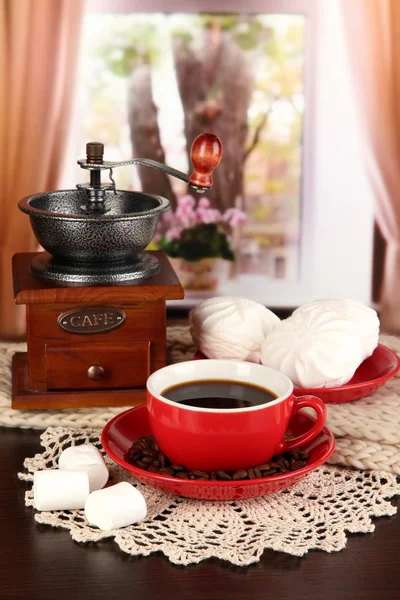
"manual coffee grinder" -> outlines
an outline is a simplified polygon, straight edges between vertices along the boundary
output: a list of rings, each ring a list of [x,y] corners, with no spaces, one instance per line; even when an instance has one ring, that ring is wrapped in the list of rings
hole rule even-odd
[[[166,365],[166,300],[184,298],[184,291],[165,254],[159,251],[145,251],[155,232],[159,216],[169,209],[169,201],[163,197],[136,192],[117,190],[113,177],[113,169],[127,165],[138,164],[157,169],[184,181],[197,192],[207,191],[212,185],[211,173],[220,162],[222,151],[221,141],[212,134],[202,134],[193,142],[191,154],[194,169],[190,176],[156,161],[141,158],[120,162],[103,161],[104,146],[100,143],[87,143],[87,158],[77,163],[90,173],[90,182],[72,189],[38,194],[21,200],[18,207],[29,216],[34,233],[45,252],[16,254],[13,259],[14,294],[16,304],[26,304],[28,353],[15,353],[12,364],[12,407],[18,409],[38,409],[104,406],[131,406],[145,402],[148,375]],[[110,182],[101,182],[101,173],[108,169]]]

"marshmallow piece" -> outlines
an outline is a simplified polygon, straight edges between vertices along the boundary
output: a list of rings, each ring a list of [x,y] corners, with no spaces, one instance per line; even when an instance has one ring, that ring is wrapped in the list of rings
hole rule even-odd
[[[146,502],[142,494],[132,485],[126,482],[122,482],[113,486],[100,490],[91,493],[87,499],[85,505],[85,516],[90,525],[93,525],[103,530],[109,530],[124,527],[134,523],[142,521],[146,517],[147,511]]]
[[[351,379],[355,371],[363,360],[363,347],[360,339],[354,335],[351,322],[338,318],[336,313],[328,312],[311,311],[307,313],[294,314],[279,325],[268,337],[263,345],[261,358],[262,364],[281,371],[288,376],[296,387],[311,388],[331,387],[343,385]]]
[[[58,463],[60,469],[67,470],[80,470],[84,471],[88,474],[89,480],[90,492],[101,489],[107,483],[109,476],[109,472],[101,453],[93,444],[87,444],[86,445],[70,446],[61,453]]]
[[[83,471],[48,470],[38,471],[34,473],[34,504],[36,509],[40,511],[66,510],[79,509],[83,508],[89,495],[89,478],[87,473]]]
[[[323,299],[314,301],[303,305],[294,311],[293,315],[316,313],[323,314],[321,313],[329,312],[346,321],[350,324],[353,332],[361,341],[363,346],[363,360],[370,356],[378,345],[380,324],[376,311],[363,303],[355,300],[338,298],[340,299]]]
[[[235,359],[259,363],[260,359],[261,346],[265,339],[274,328],[279,325],[280,319],[264,306],[248,299],[237,297],[215,297],[202,302],[190,314],[191,333],[194,343],[208,358],[227,359]]]

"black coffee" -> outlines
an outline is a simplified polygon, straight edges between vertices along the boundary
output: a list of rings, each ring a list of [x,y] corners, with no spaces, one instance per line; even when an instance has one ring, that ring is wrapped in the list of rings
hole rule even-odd
[[[162,394],[165,398],[178,403],[190,406],[204,408],[232,410],[242,408],[248,408],[264,404],[274,400],[278,397],[274,393],[264,388],[248,383],[242,383],[234,381],[220,380],[201,380],[188,383],[179,384],[166,389]]]

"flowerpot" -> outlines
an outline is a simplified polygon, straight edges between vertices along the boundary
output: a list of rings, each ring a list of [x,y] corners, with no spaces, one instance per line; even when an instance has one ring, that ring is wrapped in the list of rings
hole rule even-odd
[[[219,258],[205,258],[195,261],[187,261],[182,258],[169,258],[170,261],[179,279],[181,284],[186,290],[199,291],[214,291],[224,282],[229,278],[231,266],[232,262]]]

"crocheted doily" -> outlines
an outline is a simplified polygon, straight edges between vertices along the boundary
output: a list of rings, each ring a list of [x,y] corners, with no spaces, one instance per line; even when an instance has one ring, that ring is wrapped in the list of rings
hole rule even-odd
[[[346,544],[346,533],[365,533],[375,531],[370,517],[393,515],[397,511],[388,499],[400,493],[400,486],[393,475],[376,471],[358,471],[328,466],[320,467],[301,482],[286,490],[260,498],[241,501],[218,502],[187,499],[171,495],[139,483],[106,457],[113,485],[123,480],[133,483],[146,498],[148,513],[145,521],[119,530],[101,531],[87,524],[83,510],[44,512],[36,512],[35,519],[40,523],[68,529],[73,539],[79,542],[93,542],[112,537],[124,552],[136,556],[161,551],[175,564],[186,565],[214,557],[242,566],[257,562],[266,547],[301,557],[313,548],[330,552],[342,550]],[[93,443],[102,450],[99,439],[100,431],[82,429],[48,428],[41,436],[44,452],[24,461],[27,472],[18,474],[21,479],[32,482],[35,470],[56,468],[61,451],[70,445],[82,443]],[[26,494],[26,505],[33,506],[33,493],[30,489]]]
[[[327,404],[327,425],[335,435],[337,443],[336,450],[329,463],[355,467],[359,469],[374,469],[383,470],[400,475],[400,373],[372,395],[358,401],[344,404]],[[11,386],[10,368],[12,353],[25,349],[22,344],[0,344],[0,426],[35,428],[41,428],[61,426],[76,428],[94,427],[100,429],[115,415],[126,408],[106,408],[65,410],[33,411],[22,411],[12,410],[10,406]],[[167,330],[167,339],[170,362],[178,362],[192,359],[194,350],[188,327],[172,327]],[[400,338],[392,336],[381,336],[381,342],[400,354]]]

